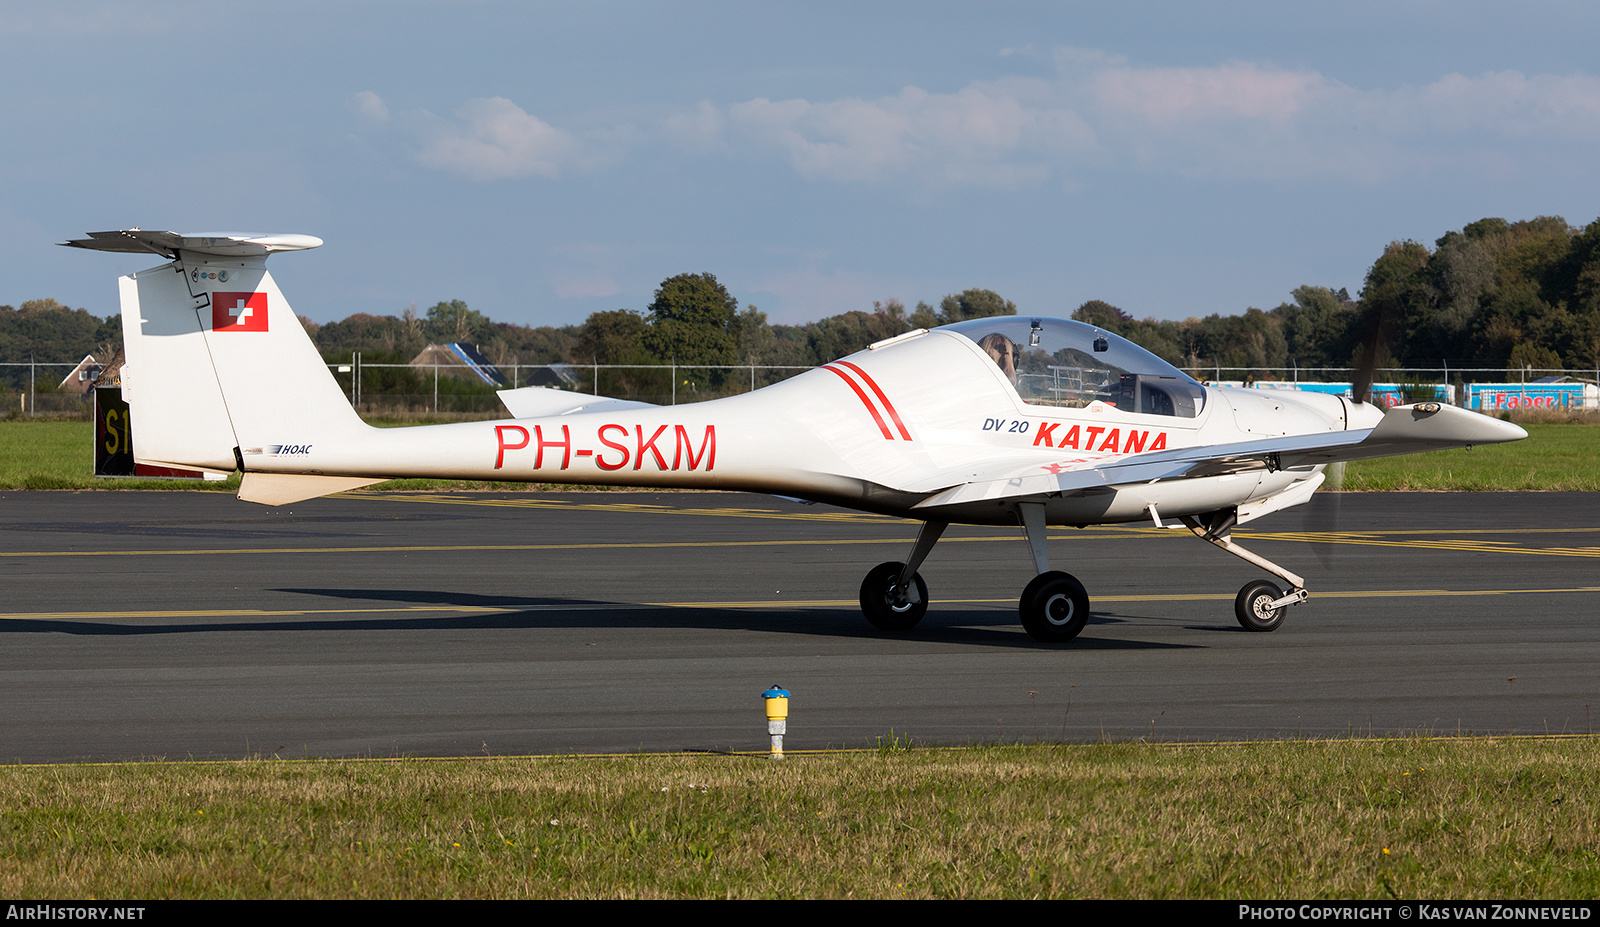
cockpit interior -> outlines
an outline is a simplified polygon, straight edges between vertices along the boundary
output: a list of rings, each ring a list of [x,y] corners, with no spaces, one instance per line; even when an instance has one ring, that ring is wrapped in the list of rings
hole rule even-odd
[[[1082,409],[1097,401],[1130,412],[1186,418],[1196,418],[1204,404],[1205,390],[1197,381],[1150,352],[1121,337],[1080,322],[1059,319],[1006,316],[966,320],[943,328],[973,340],[999,367],[1025,404]]]

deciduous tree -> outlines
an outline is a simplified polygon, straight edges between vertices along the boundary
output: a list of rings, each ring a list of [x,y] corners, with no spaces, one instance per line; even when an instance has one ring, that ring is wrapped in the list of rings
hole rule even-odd
[[[648,351],[661,359],[687,365],[717,365],[733,363],[736,344],[731,328],[738,313],[738,303],[712,273],[678,275],[663,281],[648,309],[649,327],[644,336],[644,345]]]

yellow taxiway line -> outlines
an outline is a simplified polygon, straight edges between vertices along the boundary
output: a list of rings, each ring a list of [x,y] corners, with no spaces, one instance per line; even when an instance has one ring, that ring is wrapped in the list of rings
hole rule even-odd
[[[709,541],[631,541],[587,543],[441,545],[374,545],[307,547],[201,548],[112,550],[104,549],[0,551],[0,559],[39,557],[132,557],[288,554],[617,550],[876,545],[906,545],[911,537],[869,538],[787,539]],[[1271,533],[1240,536],[1249,541],[1279,541],[1398,548],[1454,550],[1472,552],[1589,558],[1600,557],[1600,546],[1530,547],[1499,541],[1428,538],[1388,539],[1375,533]],[[1131,529],[1125,528],[1091,529],[1050,535],[1052,541],[1110,540],[1183,535],[1151,528]],[[986,536],[945,536],[940,544],[1020,542],[1020,535],[1008,533]],[[1531,529],[1515,531],[1519,534],[1550,532],[1600,532],[1600,528],[1584,529]],[[1474,532],[1439,531],[1434,534],[1462,534]]]
[[[902,545],[910,543],[910,536],[893,538],[807,539],[717,541],[698,542],[677,540],[656,542],[636,541],[592,543],[441,545],[385,545],[308,547],[105,550],[21,551],[0,552],[0,558],[53,557],[191,556],[208,555],[359,553],[537,551],[628,549],[763,547],[865,545],[883,544]],[[998,541],[1019,542],[1019,536],[943,538],[941,543],[984,542]]]

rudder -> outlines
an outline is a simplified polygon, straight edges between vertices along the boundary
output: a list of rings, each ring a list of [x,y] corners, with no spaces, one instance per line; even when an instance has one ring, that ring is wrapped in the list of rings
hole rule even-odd
[[[235,450],[238,445],[193,302],[177,264],[168,264],[125,276],[119,279],[125,361],[121,376],[123,396],[129,404],[132,431],[137,437],[135,452],[139,461],[163,466],[196,467],[217,472],[231,472],[238,466]]]

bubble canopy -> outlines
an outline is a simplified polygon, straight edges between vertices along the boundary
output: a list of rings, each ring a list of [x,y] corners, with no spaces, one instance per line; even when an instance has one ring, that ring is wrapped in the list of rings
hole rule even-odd
[[[1130,412],[1186,418],[1196,417],[1204,404],[1205,390],[1197,381],[1150,352],[1121,337],[1084,323],[1059,319],[1016,316],[997,316],[963,321],[939,329],[961,334],[976,343],[1009,378],[1023,402],[1033,405],[1078,408],[1099,402]]]

